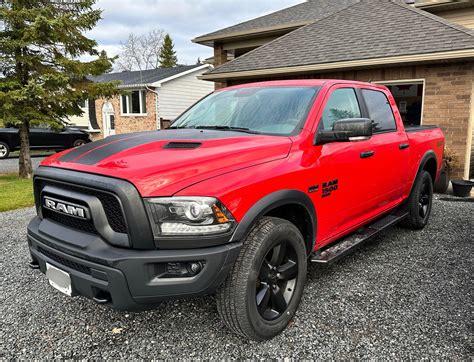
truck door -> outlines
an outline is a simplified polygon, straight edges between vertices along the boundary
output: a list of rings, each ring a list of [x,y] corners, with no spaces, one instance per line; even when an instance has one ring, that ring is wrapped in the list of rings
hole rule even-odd
[[[370,190],[376,183],[373,177],[373,171],[376,167],[375,158],[366,155],[373,149],[371,139],[352,142],[335,142],[314,146],[314,150],[317,161],[313,169],[313,180],[317,183],[318,191],[310,194],[318,210],[318,238],[323,244],[326,239],[336,237],[346,230],[363,221],[369,211],[374,208],[374,193]],[[326,96],[326,100],[319,117],[318,130],[331,129],[335,121],[348,118],[361,118],[364,114],[360,98],[360,93],[353,88],[342,85],[338,85],[331,88]]]
[[[50,140],[49,135],[50,131],[44,128],[30,128],[29,133],[30,148],[41,148],[47,146]]]
[[[393,110],[397,108],[389,102],[389,97],[380,89],[369,89],[363,88],[361,92],[366,107],[367,117],[373,121],[373,135],[371,139],[371,149],[374,153],[372,162],[374,168],[371,173],[372,181],[374,185],[370,191],[371,197],[375,202],[374,206],[376,211],[381,211],[401,199],[408,172],[409,158],[409,142],[404,130],[401,126],[397,127],[396,119]]]

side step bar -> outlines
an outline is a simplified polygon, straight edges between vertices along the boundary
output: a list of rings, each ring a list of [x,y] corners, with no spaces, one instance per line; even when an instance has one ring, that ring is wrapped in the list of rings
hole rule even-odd
[[[317,252],[312,256],[311,261],[315,263],[325,264],[329,264],[356,250],[360,246],[383,230],[397,223],[407,217],[408,213],[404,210],[397,210],[363,227],[357,231],[344,238],[327,248]]]

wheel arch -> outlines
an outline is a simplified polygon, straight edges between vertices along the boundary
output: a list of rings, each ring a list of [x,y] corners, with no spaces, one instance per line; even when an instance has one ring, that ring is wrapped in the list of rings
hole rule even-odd
[[[287,220],[293,223],[301,232],[305,240],[308,254],[313,251],[316,236],[317,224],[316,210],[310,197],[300,190],[286,189],[271,193],[258,201],[249,209],[240,222],[233,235],[232,241],[240,241],[245,238],[260,218],[264,216],[276,216]],[[302,218],[295,218],[294,212],[303,213]]]
[[[4,143],[8,146],[11,151],[12,149],[12,143],[10,139],[8,137],[0,136],[0,142]]]
[[[424,154],[424,155],[421,160],[416,174],[412,182],[410,190],[410,195],[413,190],[414,185],[416,180],[422,171],[427,171],[430,175],[432,179],[433,185],[436,179],[438,167],[438,162],[437,157],[434,151],[430,150]]]

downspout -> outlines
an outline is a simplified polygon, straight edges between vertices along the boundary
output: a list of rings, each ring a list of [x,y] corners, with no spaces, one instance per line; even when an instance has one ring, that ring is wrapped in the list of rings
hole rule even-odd
[[[467,136],[465,156],[464,173],[464,179],[469,180],[470,174],[470,169],[472,153],[473,132],[474,130],[474,81],[472,81],[471,91],[470,110],[467,131]]]
[[[156,122],[156,126],[157,130],[160,130],[161,128],[161,124],[159,114],[159,103],[158,105],[159,99],[159,92],[147,86],[145,86],[146,90],[147,90],[155,94],[155,106]]]

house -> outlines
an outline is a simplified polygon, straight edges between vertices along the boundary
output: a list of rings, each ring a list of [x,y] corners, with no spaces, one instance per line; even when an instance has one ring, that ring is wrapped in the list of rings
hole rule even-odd
[[[160,129],[168,127],[171,121],[200,99],[214,90],[214,83],[197,78],[213,67],[208,64],[198,64],[189,66],[179,66],[172,68],[162,68],[140,71],[128,71],[104,74],[91,79],[96,82],[120,81],[119,89],[123,90],[123,94],[109,99],[102,98],[88,103],[84,110],[87,110],[89,117],[89,130],[94,140],[116,134]]]
[[[214,48],[215,67],[200,78],[215,82],[216,88],[255,81],[300,78],[334,78],[376,82],[387,85],[395,97],[406,124],[419,125],[438,124],[444,131],[447,138],[447,146],[456,152],[461,163],[452,177],[474,177],[474,84],[474,2],[470,0],[425,0],[419,1],[383,0],[309,0],[295,6],[198,37],[192,41]],[[234,60],[229,61],[228,54],[233,56]]]
[[[90,119],[95,118],[95,114],[91,116],[90,111],[95,112],[94,100],[85,100],[81,102],[80,107],[83,113],[79,116],[69,116],[65,121],[68,125],[85,130],[90,132],[94,132],[94,130],[91,126]]]

